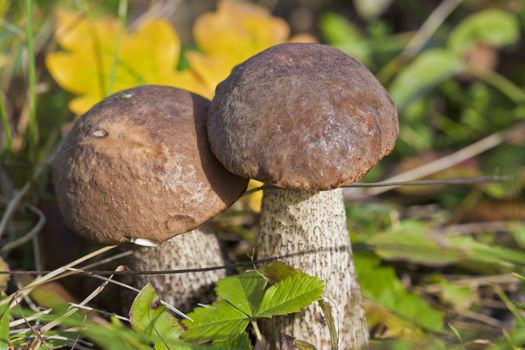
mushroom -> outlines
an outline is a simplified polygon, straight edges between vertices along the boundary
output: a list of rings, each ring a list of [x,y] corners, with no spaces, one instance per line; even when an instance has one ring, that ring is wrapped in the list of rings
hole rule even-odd
[[[247,181],[226,171],[209,150],[205,129],[209,100],[180,89],[163,86],[141,86],[117,93],[103,100],[77,121],[62,143],[53,164],[54,182],[60,208],[66,223],[72,230],[93,241],[104,244],[132,242],[145,246],[161,244],[157,247],[131,247],[130,267],[144,270],[158,270],[224,265],[217,238],[206,229],[201,229],[202,224],[232,204],[246,188]],[[225,274],[221,270],[195,274],[143,276],[132,281],[135,286],[141,286],[150,281],[166,301],[184,309],[205,289]]]
[[[338,50],[329,46],[307,43],[289,43],[271,47],[234,68],[230,76],[218,86],[210,107],[208,122],[208,136],[212,151],[228,171],[241,176],[258,180],[272,186],[264,193],[257,247],[257,258],[263,258],[313,250],[318,252],[284,259],[291,265],[323,279],[326,285],[325,297],[335,319],[340,349],[355,349],[367,346],[368,332],[353,263],[341,186],[359,180],[383,157],[394,148],[398,132],[398,121],[395,107],[387,92],[370,72],[360,63]],[[280,331],[310,343],[320,349],[326,349],[330,343],[329,328],[324,320],[319,306],[312,306],[294,318],[269,320],[262,328],[269,341],[277,347]]]

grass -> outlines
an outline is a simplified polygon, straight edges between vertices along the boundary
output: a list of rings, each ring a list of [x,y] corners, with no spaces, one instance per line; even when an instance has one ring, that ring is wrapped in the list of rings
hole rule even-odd
[[[33,172],[34,170],[34,162],[36,159],[36,148],[38,141],[38,131],[37,108],[36,83],[36,67],[35,58],[34,41],[33,18],[33,0],[25,0],[25,8],[27,16],[26,19],[26,36],[27,48],[28,70],[28,92],[29,114],[29,122],[27,132],[28,160],[33,163]]]

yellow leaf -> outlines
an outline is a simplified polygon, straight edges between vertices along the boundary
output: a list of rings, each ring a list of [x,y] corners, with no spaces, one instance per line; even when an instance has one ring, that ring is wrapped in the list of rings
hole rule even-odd
[[[56,52],[48,54],[46,61],[47,66],[53,77],[62,88],[75,94],[81,94],[90,92],[98,99],[103,98],[102,89],[100,86],[100,79],[98,76],[100,70],[94,62],[96,62],[96,56],[91,52]]]
[[[9,0],[0,0],[0,18],[4,18],[9,8]]]
[[[165,84],[172,79],[175,72],[175,66],[178,61],[180,53],[180,40],[171,25],[163,19],[157,19],[146,23],[132,35],[127,35],[122,42],[121,51],[121,63],[119,66],[119,73],[125,76],[127,75],[139,77],[145,84]]]
[[[120,28],[118,20],[112,17],[107,17],[95,20],[90,19],[84,14],[65,9],[60,9],[56,11],[57,26],[56,24],[55,37],[62,48],[71,51],[88,51],[99,50],[106,46],[111,47],[116,40]]]
[[[212,98],[214,90],[210,95],[209,90],[205,86],[203,81],[196,75],[194,71],[190,70],[180,72],[176,72],[170,79],[166,81],[166,85],[168,85],[184,89],[208,98]]]
[[[263,195],[263,191],[261,190],[260,190],[248,196],[247,200],[248,204],[248,208],[252,211],[256,213],[258,213],[261,211],[261,207]],[[249,183],[247,189],[248,190],[263,186],[263,183],[259,181],[251,179]]]
[[[71,111],[77,115],[82,115],[102,99],[96,97],[93,95],[84,95],[72,99],[69,103],[68,106]]]
[[[92,19],[70,10],[57,10],[57,24],[55,35],[58,42],[65,51],[50,53],[46,58],[46,64],[52,76],[62,88],[78,96],[71,101],[69,107],[75,114],[83,114],[99,101],[113,92],[139,85],[149,84],[170,85],[189,90],[201,94],[206,94],[208,91],[194,73],[176,71],[180,53],[180,40],[170,23],[162,19],[153,19],[145,23],[132,33],[120,28],[120,22],[114,17]]]
[[[309,34],[301,33],[303,34],[297,34],[293,36],[288,40],[289,42],[298,43],[316,43],[317,41],[317,39],[313,36]]]
[[[226,54],[234,61],[238,63],[259,52],[269,47],[287,40],[289,33],[289,28],[284,20],[271,16],[270,12],[262,7],[241,1],[223,0],[218,3],[216,12],[204,14],[197,19],[193,31],[195,40],[199,48],[206,54]]]
[[[365,301],[364,306],[366,313],[368,323],[370,327],[376,327],[381,326],[382,333],[374,335],[378,338],[395,338],[414,339],[421,336],[421,332],[418,328],[414,327],[391,312],[381,305],[370,301]]]
[[[195,40],[202,52],[190,52],[186,54],[191,65],[191,69],[198,75],[207,92],[205,96],[212,97],[217,85],[227,77],[235,66],[252,56],[269,47],[287,41],[289,33],[289,28],[286,22],[279,18],[273,17],[267,9],[247,2],[230,0],[223,0],[218,3],[216,12],[205,13],[198,18],[194,26],[194,34]],[[316,42],[315,38],[306,34],[300,34],[293,37],[288,41],[299,42]]]
[[[216,86],[228,76],[233,68],[238,62],[228,55],[222,54],[216,54],[208,56],[195,52],[188,52],[187,57],[191,64],[191,69],[200,79],[206,91],[204,95],[209,98],[212,98],[214,94]]]
[[[0,295],[2,295],[6,288],[9,280],[10,275],[8,274],[0,274]],[[10,271],[9,266],[0,256],[0,271],[4,272],[8,272]]]

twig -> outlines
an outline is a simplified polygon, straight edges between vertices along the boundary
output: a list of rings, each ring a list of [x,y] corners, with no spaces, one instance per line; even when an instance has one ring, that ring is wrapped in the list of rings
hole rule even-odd
[[[28,181],[20,190],[16,191],[13,197],[10,201],[8,205],[0,223],[0,239],[6,227],[9,221],[16,210],[22,198],[26,195],[32,185]]]
[[[130,322],[130,319],[126,317],[119,315],[115,313],[108,312],[103,310],[80,304],[74,303],[69,303],[71,307],[87,311],[95,312],[104,315],[112,317],[116,317],[118,319],[128,322]]]
[[[84,266],[80,267],[80,269],[85,270],[89,269],[93,267],[108,263],[130,255],[134,252],[128,251],[127,251],[109,257]]]
[[[396,71],[401,67],[403,63],[407,61],[413,57],[423,48],[426,43],[446,19],[463,0],[445,0],[440,3],[426,20],[399,55],[389,62],[378,74],[379,80],[385,83],[389,80]]]
[[[517,130],[525,131],[525,122],[521,122],[502,131],[496,132],[447,156],[443,157],[387,179],[383,182],[400,182],[411,181],[422,178],[451,167],[478,155],[507,141],[516,134]],[[399,186],[387,186],[387,187],[372,189],[359,193],[354,193],[345,191],[345,198],[352,199],[374,196],[389,191]]]
[[[201,272],[205,272],[238,267],[244,267],[263,264],[293,257],[314,254],[327,253],[347,250],[351,247],[347,245],[343,245],[341,246],[331,247],[319,249],[315,249],[287,254],[279,256],[270,257],[253,261],[239,262],[222,265],[206,267],[166,270],[153,270],[135,271],[131,270],[125,271],[101,270],[84,270],[78,274],[91,275],[152,275],[177,274]],[[0,271],[0,275],[6,274],[15,275],[34,274],[40,271],[23,270],[14,270],[12,271]],[[74,262],[54,271],[60,271],[60,272],[47,279],[43,282],[47,282],[58,275],[71,268]],[[69,274],[63,274],[68,276],[75,273],[70,270]],[[41,271],[43,273],[51,273],[52,271]],[[0,302],[0,306],[3,305],[1,300]],[[41,278],[45,278],[49,275],[47,275]],[[109,248],[115,247],[114,245]]]
[[[118,281],[102,276],[90,273],[89,273],[83,269],[79,269],[69,268],[68,270],[86,275],[88,277],[106,281],[115,285],[131,290],[136,293],[140,293],[140,290],[136,288],[122,282]],[[176,308],[165,301],[160,299],[161,304],[171,311],[178,315],[191,321],[193,321],[188,316],[181,311]]]
[[[24,196],[28,193],[32,185],[39,177],[42,173],[53,160],[55,156],[55,151],[44,162],[37,167],[31,180],[26,183],[21,189],[15,192],[8,205],[0,222],[0,239],[8,223],[12,216],[15,212]]]
[[[399,56],[404,57],[412,57],[418,53],[423,48],[425,44],[446,19],[461,3],[464,0],[445,0],[440,3],[426,20],[409,42]]]
[[[401,181],[390,181],[386,180],[380,182],[354,183],[342,186],[344,188],[366,188],[402,186],[415,186],[450,185],[450,186],[457,185],[462,185],[479,184],[511,181],[513,178],[510,176],[481,176],[483,177],[465,178],[454,178],[435,180],[423,180]],[[246,196],[262,190],[278,190],[279,187],[267,185],[263,185],[244,192],[242,196]]]
[[[68,268],[68,271],[72,271],[78,273],[84,274],[88,277],[89,277],[109,282],[110,283],[120,286],[138,293],[140,292],[140,289],[138,289],[122,282],[111,279],[110,278],[94,274],[88,273],[83,269]]]
[[[515,283],[518,281],[511,273],[497,275],[476,277],[458,279],[456,280],[450,280],[449,282],[457,286],[467,286],[471,288],[478,288],[481,286],[485,286],[499,284],[504,284]],[[416,288],[417,290],[425,293],[434,294],[440,293],[442,290],[442,285],[438,283],[423,286]]]
[[[0,248],[0,253],[4,253],[8,251],[24,244],[29,241],[38,234],[46,222],[46,218],[44,214],[37,208],[29,204],[28,208],[38,215],[39,219],[36,225],[27,233],[23,236],[13,241],[7,243]],[[39,270],[41,269],[36,269]]]
[[[505,328],[504,327],[504,323],[492,317],[479,313],[467,310],[455,310],[459,315],[472,319],[473,319],[499,329]]]
[[[433,230],[431,234],[457,235],[470,234],[490,231],[505,232],[511,231],[515,225],[523,225],[525,224],[515,221],[496,221],[492,222],[478,222],[463,224],[453,225],[440,228]]]

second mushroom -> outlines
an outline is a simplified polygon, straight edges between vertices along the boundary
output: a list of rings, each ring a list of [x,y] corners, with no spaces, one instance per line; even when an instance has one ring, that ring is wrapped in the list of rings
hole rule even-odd
[[[226,171],[209,150],[206,134],[206,121],[209,100],[186,91],[166,86],[142,86],[117,93],[103,100],[77,121],[62,143],[53,165],[54,180],[61,211],[68,226],[76,232],[98,243],[111,244],[131,242],[141,245],[159,245],[155,247],[126,246],[132,251],[127,263],[135,270],[163,270],[224,265],[218,241],[210,229],[202,224],[232,204],[246,188],[247,181]],[[224,276],[224,271],[209,271],[200,273],[142,276],[132,279],[132,285],[140,288],[150,281],[166,302],[188,311],[197,302],[202,302],[215,281]]]

